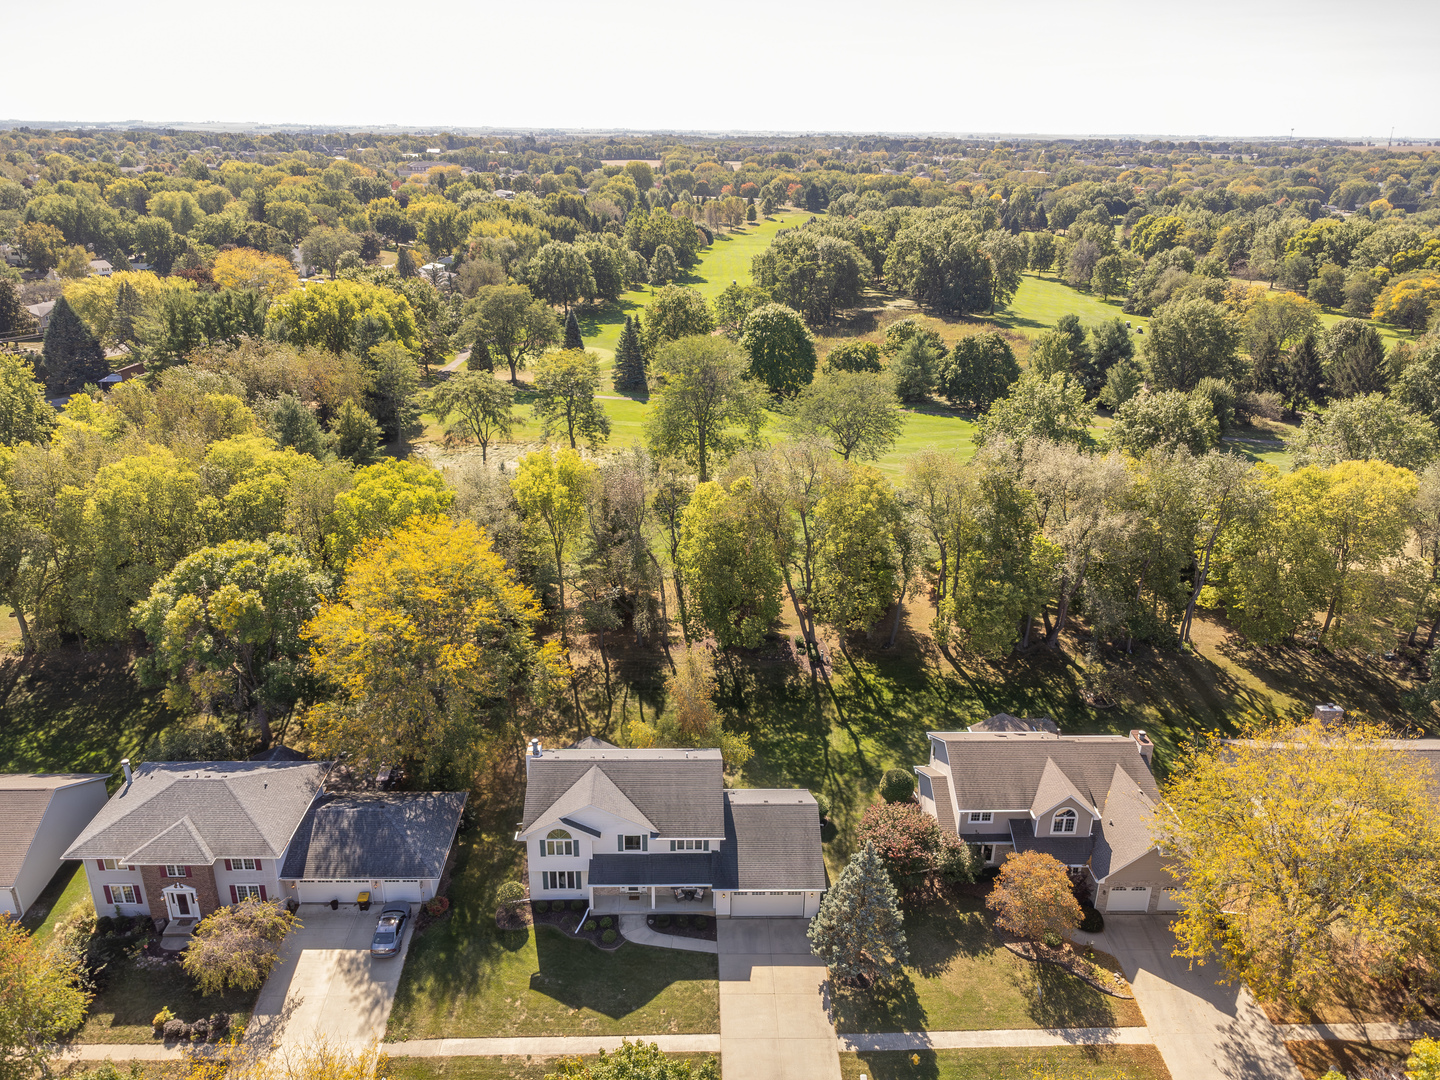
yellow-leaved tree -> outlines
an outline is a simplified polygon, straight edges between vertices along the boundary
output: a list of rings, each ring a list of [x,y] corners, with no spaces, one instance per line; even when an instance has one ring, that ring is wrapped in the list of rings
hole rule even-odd
[[[631,746],[639,748],[675,747],[720,749],[727,768],[733,771],[744,765],[753,756],[747,737],[726,731],[713,700],[717,685],[709,650],[701,645],[689,645],[678,655],[675,672],[666,680],[667,703],[665,711],[649,721],[642,719],[630,722],[625,734]]]
[[[287,258],[246,248],[235,248],[216,255],[212,272],[216,284],[222,288],[234,288],[259,292],[268,300],[273,300],[298,287],[299,281],[294,265]]]
[[[1185,883],[1176,927],[1180,955],[1204,962],[1217,958],[1228,979],[1245,981],[1260,997],[1304,1003],[1348,979],[1398,976],[1413,968],[1431,971],[1440,955],[1440,822],[1434,812],[1434,787],[1440,778],[1385,727],[1363,721],[1331,726],[1312,721],[1283,724],[1267,721],[1245,725],[1245,739],[1205,738],[1187,751],[1164,790],[1164,801],[1153,817],[1152,835],[1178,863],[1177,876]]]
[[[306,719],[320,753],[344,757],[361,775],[386,765],[401,765],[418,783],[469,783],[490,749],[515,743],[522,701],[543,702],[566,683],[569,672],[557,646],[540,643],[534,631],[541,615],[538,600],[492,548],[489,536],[472,522],[417,516],[385,536],[365,542],[354,555],[338,599],[323,606],[301,634],[311,642],[314,672],[334,688],[330,698],[310,708]]]

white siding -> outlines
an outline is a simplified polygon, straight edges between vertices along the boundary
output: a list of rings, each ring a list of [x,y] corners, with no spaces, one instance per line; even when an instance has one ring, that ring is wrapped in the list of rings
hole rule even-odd
[[[225,858],[219,858],[214,865],[214,873],[219,901],[223,905],[231,903],[230,886],[246,884],[263,886],[267,899],[285,899],[289,892],[282,889],[278,876],[279,860],[260,858],[260,870],[225,869]],[[232,866],[237,864],[238,856],[231,856]],[[202,872],[198,866],[194,872]]]
[[[107,797],[104,777],[92,781],[76,783],[54,791],[13,885],[20,915],[31,905],[60,868],[63,854],[106,803]],[[0,904],[4,903],[3,892],[0,892]]]
[[[142,876],[138,867],[132,871],[124,869],[101,870],[97,859],[86,859],[84,863],[91,892],[97,915],[125,915],[148,914],[154,916],[166,915],[163,898],[158,896],[152,897],[143,888]],[[139,892],[142,903],[137,905],[117,904],[106,900],[105,885],[132,884]]]

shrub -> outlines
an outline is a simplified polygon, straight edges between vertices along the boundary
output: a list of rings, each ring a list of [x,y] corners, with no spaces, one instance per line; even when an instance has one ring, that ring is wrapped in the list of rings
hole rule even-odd
[[[816,801],[819,818],[823,821],[829,818],[831,806],[829,798],[822,792],[818,792],[812,791],[811,793]]]
[[[163,1037],[167,1040],[189,1039],[189,1026],[184,1021],[177,1019],[170,1019],[163,1025]]]
[[[708,918],[703,915],[698,915],[694,917],[694,928],[702,930],[708,926]]]
[[[690,916],[685,914],[676,916],[675,922],[678,927],[684,928],[688,928],[690,924]]]
[[[499,886],[496,896],[498,903],[508,907],[523,901],[526,895],[526,887],[519,882],[511,880],[503,883]]]
[[[1047,929],[1043,932],[1042,939],[1044,945],[1050,948],[1058,948],[1062,945],[1063,940],[1060,934],[1054,930]]]
[[[610,929],[613,925],[613,919],[609,916],[605,916],[600,919],[599,924],[602,929]]]
[[[549,911],[550,905],[548,901],[544,900],[536,900],[532,902],[532,910],[538,914],[543,914]]]
[[[667,914],[655,915],[654,924],[657,928],[668,928],[671,923],[671,917]]]
[[[613,929],[608,929],[603,932],[601,936],[602,943],[611,944],[617,940],[617,932]]]
[[[174,1019],[175,1014],[168,1006],[164,1006],[152,1019],[152,1026],[157,1036],[162,1034],[167,1023]]]
[[[114,934],[121,935],[129,934],[135,922],[134,918],[130,916],[117,916],[113,921]]]
[[[576,899],[569,902],[569,907],[571,911],[582,912],[588,907],[587,902],[581,899]]]
[[[1082,904],[1082,919],[1079,925],[1079,930],[1086,933],[1098,933],[1104,930],[1104,917],[1098,909]]]
[[[915,788],[915,779],[912,773],[897,768],[887,770],[882,779],[880,793],[883,799],[888,803],[900,803],[908,801],[912,798]]]
[[[100,936],[109,936],[115,932],[115,921],[114,917],[108,915],[99,917],[96,921],[95,926],[95,933]]]
[[[584,924],[584,930],[591,933],[597,929],[597,922],[593,919],[588,919]],[[608,924],[608,920],[604,921]]]
[[[217,1012],[209,1017],[210,1032],[212,1040],[217,1040],[228,1035],[231,1027],[231,1019],[229,1013]]]
[[[450,908],[450,902],[447,897],[437,896],[425,904],[425,909],[431,916],[438,916],[444,914]]]
[[[207,1019],[202,1018],[194,1022],[191,1026],[191,1040],[194,1042],[204,1042],[209,1034],[209,1023]]]

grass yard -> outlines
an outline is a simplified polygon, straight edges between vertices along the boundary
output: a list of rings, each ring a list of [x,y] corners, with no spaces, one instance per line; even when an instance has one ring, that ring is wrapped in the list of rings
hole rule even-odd
[[[434,1058],[390,1057],[386,1073],[387,1080],[541,1080],[556,1068],[557,1058],[521,1056],[498,1057],[452,1057]],[[672,1060],[691,1061],[697,1064],[710,1056],[718,1060],[719,1055],[688,1053],[674,1053],[666,1056]],[[596,1056],[580,1056],[580,1061],[591,1062],[598,1060]]]
[[[1117,317],[1130,321],[1137,328],[1148,327],[1149,319],[1144,316],[1123,314],[1124,297],[1113,297],[1107,301],[1088,291],[1073,288],[1053,276],[1025,273],[1022,278],[1020,286],[1009,304],[990,319],[997,326],[1016,330],[1031,336],[1050,328],[1065,314],[1076,314],[1086,327]]]
[[[52,935],[56,924],[75,906],[90,896],[87,878],[79,861],[68,861],[63,863],[55,875],[28,910],[21,921],[23,926],[30,930],[38,943],[44,945]]]
[[[1403,1041],[1348,1042],[1335,1041],[1306,1041],[1286,1043],[1287,1048],[1305,1080],[1318,1080],[1333,1069],[1345,1076],[1357,1076],[1364,1068],[1379,1066],[1395,1069],[1403,1069],[1410,1052],[1410,1043]]]
[[[168,1006],[181,1020],[194,1021],[218,1012],[230,1013],[234,1031],[242,1030],[253,1008],[257,994],[253,992],[230,992],[222,995],[202,996],[178,964],[157,970],[141,970],[126,963],[112,973],[107,983],[91,1003],[87,1020],[72,1040],[80,1043],[155,1044],[151,1020],[164,1007]]]
[[[997,1048],[904,1052],[840,1053],[842,1080],[858,1080],[862,1075],[874,1080],[1030,1080],[1047,1077],[1064,1077],[1068,1080],[1170,1080],[1170,1074],[1155,1046],[1091,1046],[1055,1048]]]
[[[982,1030],[1069,1027],[1122,1027],[1145,1025],[1137,1003],[1105,995],[1055,966],[1026,962],[1005,948],[993,930],[991,920],[978,899],[963,898],[956,902],[904,913],[910,958],[901,981],[891,989],[860,992],[838,991],[835,1004],[837,1030],[853,1033],[926,1030]]]
[[[485,832],[476,829],[462,837],[449,893],[454,907],[449,918],[432,926],[412,942],[386,1036],[388,1041],[446,1037],[555,1035],[637,1035],[671,1033],[710,1033],[718,1031],[718,964],[713,955],[650,948],[628,943],[612,954],[546,926],[520,931],[499,931],[494,923],[495,889],[506,879],[517,875],[522,850],[506,831]]]
[[[146,744],[178,717],[162,700],[160,691],[142,690],[133,676],[130,656],[121,649],[85,650],[78,646],[68,646],[26,661],[0,661],[0,771],[75,771],[107,773],[117,770],[121,757],[138,757]]]

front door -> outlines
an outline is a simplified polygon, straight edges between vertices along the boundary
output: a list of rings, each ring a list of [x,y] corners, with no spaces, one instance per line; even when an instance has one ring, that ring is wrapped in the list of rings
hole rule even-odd
[[[169,916],[174,919],[193,918],[198,916],[195,890],[187,886],[173,886],[164,890]]]

